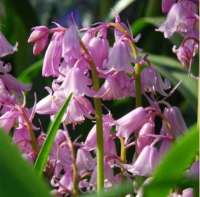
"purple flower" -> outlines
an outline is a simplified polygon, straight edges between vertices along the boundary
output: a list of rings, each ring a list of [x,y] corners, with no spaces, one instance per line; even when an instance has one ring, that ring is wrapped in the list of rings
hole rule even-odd
[[[58,68],[61,62],[62,49],[63,33],[64,32],[55,32],[53,35],[49,45],[45,54],[44,59],[42,71],[42,75],[47,77],[50,76],[58,76],[59,72],[58,73]]]
[[[85,68],[85,61],[79,58],[73,67],[69,68],[67,68],[65,74],[66,72],[65,78],[64,76],[63,81],[58,90],[62,90],[66,95],[69,95],[72,91],[74,95],[81,96],[87,95],[88,96],[92,96],[94,93],[91,88],[90,88],[92,84],[92,80],[89,77],[88,69]],[[60,82],[59,80],[58,82]]]
[[[115,121],[117,133],[115,134],[119,137],[121,137],[125,138],[125,142],[127,142],[128,139],[131,134],[135,132],[138,132],[139,130],[148,119],[149,118],[148,113],[143,107],[138,107],[125,115],[119,119]]]
[[[141,74],[141,80],[142,88],[144,92],[150,92],[154,93],[157,92],[164,96],[167,96],[167,93],[164,91],[167,90],[171,87],[170,83],[167,79],[163,80],[162,79],[160,75],[153,66],[149,66],[145,68],[144,68]]]
[[[136,160],[132,165],[129,165],[125,164],[124,166],[128,171],[134,175],[141,176],[149,176],[155,168],[158,155],[158,152],[156,148],[150,145],[146,145],[139,155]]]
[[[85,173],[93,171],[96,166],[96,162],[95,159],[94,159],[89,151],[85,150],[82,148],[81,148],[77,151],[76,164],[80,177],[81,175],[82,177]]]
[[[173,48],[173,52],[176,53],[178,59],[181,63],[183,65],[187,67],[191,65],[192,63],[193,57],[197,54],[198,50],[198,44],[197,40],[191,37],[189,37],[182,41],[182,42],[178,49],[176,49],[175,45]]]
[[[72,59],[76,59],[80,58],[81,54],[80,45],[80,39],[78,33],[77,27],[75,23],[74,22],[68,27],[70,28],[66,29],[64,34],[62,46],[62,55],[67,63],[71,62]]]
[[[164,13],[168,13],[173,4],[176,3],[177,0],[162,0],[162,10]]]
[[[45,48],[48,42],[49,29],[45,26],[37,26],[33,28],[33,32],[31,34],[28,39],[28,43],[32,43],[34,44],[33,49],[33,54],[36,55],[40,54]]]
[[[115,72],[108,74],[108,75],[105,80],[105,81],[95,96],[98,97],[100,97],[104,100],[120,99],[125,97],[132,96],[136,93],[135,92],[133,86],[134,82],[126,73],[122,72]]]
[[[8,133],[15,124],[18,116],[19,116],[19,113],[15,110],[14,109],[6,112],[3,112],[5,113],[1,116],[0,117],[0,128],[1,128],[6,132]]]
[[[25,126],[21,126],[17,128],[16,127],[13,137],[13,141],[19,148],[22,152],[25,159],[29,160],[30,161],[34,161],[36,156],[36,155],[33,149],[32,150],[31,139],[29,132]]]
[[[196,15],[197,13],[197,5],[193,2],[189,0],[181,0],[183,1],[179,1],[172,6],[167,16],[167,18],[165,22],[159,27],[158,31],[160,31],[164,33],[165,38],[169,38],[170,37],[176,32],[182,33],[182,34],[186,35],[186,34],[194,31],[198,31],[196,27],[197,19]]]
[[[182,115],[179,109],[180,108],[175,107],[171,107],[169,108],[165,108],[164,113],[164,115],[166,119],[170,125],[170,128],[164,124],[163,123],[163,127],[162,129],[164,132],[169,134],[170,132],[172,135],[173,136],[177,136],[175,137],[182,135],[180,134],[184,134],[182,133],[187,130],[187,127],[184,120]]]
[[[16,52],[17,48],[17,45],[13,46],[8,42],[4,35],[0,32],[0,57],[2,57],[6,56],[10,54],[14,54],[12,53]]]
[[[154,138],[150,137],[149,134],[154,134],[155,130],[154,132],[155,128],[155,123],[152,121],[148,121],[150,122],[145,123],[140,130],[139,133],[137,140],[137,144],[136,149],[139,154],[143,149],[145,146],[150,145],[153,141]]]
[[[109,54],[107,65],[108,70],[109,69],[112,69],[116,71],[123,71],[127,73],[132,73],[133,71],[133,67],[131,66],[131,62],[132,64],[134,59],[132,55],[132,50],[131,48],[129,39],[123,36],[121,36],[120,39],[116,40],[112,48],[110,49]]]
[[[108,56],[109,49],[109,45],[106,35],[107,37],[107,30],[105,29],[101,29],[97,36],[90,39],[88,46],[88,48],[93,59],[97,67],[101,69],[103,68],[103,63],[107,60]]]
[[[103,123],[104,141],[104,154],[107,156],[116,155],[116,149],[115,144],[113,138],[113,136],[111,134],[111,129],[113,125],[114,121],[112,118],[111,114],[106,114],[108,115],[104,115],[103,119]],[[90,131],[86,139],[84,144],[84,148],[89,151],[95,150],[96,148],[96,125],[94,125],[92,129]]]
[[[23,94],[22,93],[22,92],[27,91],[29,91],[31,89],[31,85],[22,84],[21,82],[20,82],[15,78],[11,75],[7,73],[6,74],[0,75],[0,77],[5,85],[5,86],[9,92],[14,92],[19,95]]]

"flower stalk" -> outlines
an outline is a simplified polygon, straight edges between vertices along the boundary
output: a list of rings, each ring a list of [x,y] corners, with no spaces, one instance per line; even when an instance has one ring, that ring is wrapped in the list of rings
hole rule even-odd
[[[199,66],[199,70],[198,83],[198,105],[197,118],[197,126],[199,130],[200,128],[200,64]]]
[[[25,125],[29,133],[31,140],[30,140],[33,151],[34,149],[35,154],[39,153],[38,152],[38,146],[35,135],[34,135],[33,131],[32,124],[27,116],[25,111],[24,111],[23,107],[17,106],[17,108],[21,114],[26,124],[27,125]]]
[[[138,107],[142,105],[142,97],[141,82],[141,78],[140,74],[141,76],[141,69],[142,71],[141,66],[140,64],[135,64],[135,74],[134,72],[135,76],[135,83],[136,99],[136,107]]]
[[[103,190],[104,186],[104,148],[103,129],[102,110],[101,98],[94,98],[95,115],[96,123],[96,136],[97,146],[96,150],[97,154],[97,192],[99,192]],[[84,44],[80,41],[81,46],[83,50],[84,50],[88,57],[88,63],[89,63],[91,67],[91,71],[92,75],[93,86],[96,91],[98,91],[100,87],[100,81],[97,74],[96,66],[87,49]]]

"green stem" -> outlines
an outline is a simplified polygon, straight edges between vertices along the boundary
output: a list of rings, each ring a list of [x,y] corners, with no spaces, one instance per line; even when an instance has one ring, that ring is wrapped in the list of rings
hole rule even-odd
[[[95,109],[96,127],[96,132],[97,150],[96,148],[97,156],[97,191],[98,193],[103,190],[104,186],[104,148],[103,129],[102,111],[102,107],[101,100],[98,98],[93,98],[94,102]],[[94,62],[83,42],[80,39],[80,43],[82,48],[85,52],[88,57],[88,62],[90,65],[92,73],[92,76],[93,86],[96,91],[98,91],[100,87],[100,81],[97,74],[96,67],[96,66]]]
[[[126,149],[125,145],[124,138],[120,138],[121,148],[121,153],[120,154],[121,160],[124,164],[126,161]]]
[[[198,105],[197,118],[197,126],[199,130],[200,128],[200,63],[199,66],[199,70],[198,83]]]
[[[142,105],[142,97],[141,82],[141,75],[140,77],[141,71],[141,65],[139,64],[135,64],[135,82],[136,98],[136,107],[138,107]]]
[[[97,151],[97,192],[100,192],[104,187],[104,147],[103,130],[102,111],[101,104],[101,100],[98,98],[94,98],[95,113],[96,121],[96,127]],[[100,85],[98,77],[95,69],[92,69],[92,74],[93,82],[95,90],[98,90]]]

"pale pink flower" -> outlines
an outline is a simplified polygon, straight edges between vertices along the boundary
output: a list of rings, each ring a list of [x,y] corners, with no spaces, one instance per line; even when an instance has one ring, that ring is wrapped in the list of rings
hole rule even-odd
[[[197,21],[197,17],[195,15],[197,12],[197,5],[193,2],[189,0],[181,0],[183,1],[179,1],[172,6],[167,16],[167,18],[165,22],[159,27],[158,31],[160,31],[164,33],[165,38],[169,38],[170,37],[176,32],[177,32],[181,33],[185,35],[189,32],[193,31],[197,31],[196,25]]]
[[[0,57],[2,57],[6,56],[10,54],[12,54],[17,51],[17,44],[16,46],[12,46],[7,40],[4,35],[0,32]]]
[[[153,142],[154,138],[149,136],[149,134],[154,134],[155,130],[155,123],[152,121],[148,121],[150,122],[146,122],[142,127],[139,132],[138,138],[137,139],[137,143],[136,147],[137,153],[140,153],[146,145],[150,145]]]
[[[129,137],[132,133],[137,132],[138,134],[139,129],[142,127],[145,122],[147,122],[149,115],[148,117],[148,112],[142,107],[138,107],[125,115],[119,119],[115,121],[117,133],[115,134],[119,137],[121,137],[125,138],[126,143]]]
[[[46,77],[51,76],[58,76],[59,72],[58,71],[59,66],[61,62],[62,48],[63,36],[64,36],[63,32],[55,32],[52,37],[48,47],[45,54],[44,58],[42,71],[42,75]]]
[[[95,96],[97,97],[101,97],[104,100],[121,99],[129,96],[133,96],[135,93],[133,83],[134,85],[134,82],[126,73],[122,72],[113,72],[115,73],[108,74],[103,84]]]
[[[128,171],[134,175],[141,176],[149,176],[155,168],[158,155],[158,151],[157,150],[154,146],[148,145],[146,146],[145,146],[137,158],[132,165],[129,165],[125,164],[124,166]]]
[[[28,43],[32,43],[34,44],[33,47],[33,54],[36,55],[40,54],[45,48],[47,46],[49,33],[49,29],[45,26],[37,26],[33,28],[33,32],[31,34],[28,39]]]

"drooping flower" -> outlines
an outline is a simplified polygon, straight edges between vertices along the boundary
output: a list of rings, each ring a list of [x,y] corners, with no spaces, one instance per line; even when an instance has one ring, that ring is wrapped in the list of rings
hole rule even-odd
[[[173,52],[176,53],[178,59],[181,63],[183,65],[187,67],[191,66],[192,64],[193,57],[197,54],[198,50],[198,44],[197,40],[192,37],[189,37],[182,41],[181,45],[177,49],[175,45],[173,48]]]
[[[33,47],[33,54],[36,55],[40,54],[45,48],[47,46],[49,33],[49,29],[45,26],[37,26],[33,28],[33,32],[31,34],[28,39],[28,43],[32,43],[34,44]]]
[[[6,56],[10,54],[14,54],[12,53],[16,52],[17,48],[17,45],[13,46],[10,44],[2,33],[1,31],[0,33],[0,57],[2,57]]]
[[[132,50],[131,48],[129,39],[124,36],[122,36],[117,40],[116,40],[112,48],[110,49],[109,54],[107,65],[108,70],[109,69],[112,69],[119,72],[122,71],[126,72],[127,73],[131,73],[133,72],[133,68],[130,64],[134,62],[134,59],[132,55]]]
[[[62,46],[62,57],[64,58],[65,62],[70,63],[74,61],[75,60],[79,59],[81,56],[80,43],[80,39],[78,33],[77,27],[75,23],[76,22],[72,22],[68,29],[66,29],[64,34]]]
[[[169,108],[165,108],[164,113],[163,113],[166,118],[166,119],[170,125],[171,126],[167,126],[167,124],[163,124],[163,128],[161,130],[166,133],[171,133],[173,137],[175,135],[177,137],[184,133],[183,132],[187,130],[187,127],[180,111],[178,107],[171,107]]]
[[[139,135],[138,135],[136,147],[137,153],[140,153],[143,149],[144,148],[146,147],[144,146],[150,145],[153,141],[154,138],[150,136],[150,134],[154,134],[155,130],[155,123],[152,121],[148,121],[150,122],[146,122],[142,127],[139,132]]]
[[[111,129],[114,123],[114,119],[113,121],[111,114],[108,114],[103,117],[103,125],[104,143],[104,155],[108,156],[115,155],[116,155],[116,149],[112,134],[111,133]],[[96,148],[96,125],[94,125],[92,129],[90,131],[86,139],[84,144],[84,148],[89,151],[95,150]]]
[[[170,82],[166,79],[162,80],[161,76],[160,75],[153,66],[149,66],[145,68],[144,68],[141,74],[141,84],[143,92],[150,92],[155,93],[157,92],[164,96],[167,96],[167,93],[165,91],[171,88]]]
[[[129,165],[125,164],[124,166],[128,171],[134,175],[141,176],[149,176],[152,172],[156,165],[157,157],[158,157],[158,153],[157,149],[154,146],[148,145],[146,146],[145,146],[137,158],[135,162],[134,161],[132,165]]]
[[[108,74],[103,84],[95,96],[98,97],[102,98],[104,100],[120,99],[123,98],[130,96],[134,96],[135,92],[133,86],[134,82],[126,73],[122,72],[113,72],[115,73]]]
[[[119,119],[115,121],[116,127],[116,131],[117,131],[116,135],[119,137],[121,137],[125,138],[125,142],[127,142],[128,139],[131,134],[135,132],[138,132],[139,130],[148,119],[149,117],[148,112],[142,107],[138,107],[125,115]]]
[[[88,46],[88,48],[90,52],[91,56],[93,58],[98,70],[98,68],[103,69],[103,62],[104,64],[108,57],[109,48],[109,44],[107,38],[107,31],[104,27],[104,29],[101,29],[98,33],[98,35],[90,39]]]
[[[181,0],[183,1],[179,1],[172,6],[167,16],[167,18],[165,22],[159,27],[158,31],[160,31],[164,33],[165,38],[169,38],[170,37],[176,32],[182,33],[183,35],[187,35],[186,34],[194,31],[198,31],[197,26],[196,28],[197,18],[196,16],[197,12],[197,6],[193,1],[187,0]]]
[[[58,71],[59,66],[61,62],[62,49],[62,45],[63,37],[64,36],[63,32],[55,32],[52,37],[48,47],[45,54],[44,58],[42,71],[42,75],[46,77],[51,76],[58,76],[59,72]]]
[[[168,13],[173,4],[176,3],[177,0],[162,0],[162,10],[164,13]]]

